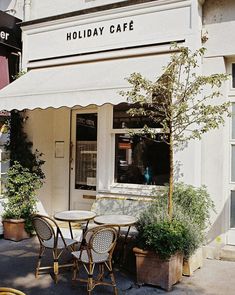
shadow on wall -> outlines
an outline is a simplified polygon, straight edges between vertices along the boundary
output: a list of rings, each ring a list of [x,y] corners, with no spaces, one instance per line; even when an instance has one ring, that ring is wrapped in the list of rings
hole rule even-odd
[[[226,202],[223,207],[223,208],[208,232],[207,237],[207,243],[210,243],[214,241],[215,239],[223,234],[225,234],[229,229],[228,215],[229,205],[230,199],[228,198]]]

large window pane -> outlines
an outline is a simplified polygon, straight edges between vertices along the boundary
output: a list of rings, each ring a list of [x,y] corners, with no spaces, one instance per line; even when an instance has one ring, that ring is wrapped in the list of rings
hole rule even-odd
[[[76,128],[77,126],[76,133],[76,163],[75,184],[75,188],[78,189],[96,190],[96,173],[97,151],[97,114],[78,114],[77,117]]]
[[[137,107],[137,104],[133,104],[131,105],[126,103],[122,103],[113,107],[113,128],[115,129],[128,128],[143,128],[146,124],[148,127],[157,128],[161,128],[161,125],[158,123],[154,123],[148,116],[144,116],[146,117],[134,115],[136,116],[132,117],[128,114],[128,110],[131,108]],[[146,106],[144,107],[146,108],[151,109]]]
[[[231,191],[231,207],[230,222],[230,226],[231,228],[235,228],[235,191]]]
[[[233,63],[232,66],[232,87],[235,88],[235,63]]]
[[[232,139],[235,139],[235,103],[232,103]]]
[[[169,147],[166,143],[155,140],[145,137],[136,135],[124,134],[118,134],[115,138],[115,181],[119,183],[147,184],[150,185],[163,185],[169,181]]]
[[[234,182],[235,182],[235,145],[232,145],[231,148],[232,155],[231,156],[231,162],[232,160],[231,167],[231,181]]]

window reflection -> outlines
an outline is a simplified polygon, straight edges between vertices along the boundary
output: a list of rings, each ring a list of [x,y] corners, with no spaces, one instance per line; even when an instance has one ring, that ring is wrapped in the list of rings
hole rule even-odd
[[[151,139],[150,138],[137,135],[123,134],[117,134],[115,138],[115,181],[119,183],[148,184],[146,185],[163,185],[169,181],[169,149],[166,143]]]

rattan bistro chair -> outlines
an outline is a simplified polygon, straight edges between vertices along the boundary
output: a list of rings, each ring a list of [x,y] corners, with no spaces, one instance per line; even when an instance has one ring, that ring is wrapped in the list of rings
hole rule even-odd
[[[38,260],[36,268],[35,276],[38,277],[39,271],[49,269],[53,269],[54,273],[55,281],[57,284],[58,278],[59,268],[66,267],[70,267],[74,264],[59,264],[58,261],[60,257],[64,250],[67,250],[71,252],[75,251],[75,247],[78,243],[76,240],[64,238],[58,225],[54,220],[47,216],[39,215],[35,215],[33,218],[33,224],[38,238],[40,243],[40,247]],[[53,266],[47,266],[41,267],[41,260],[45,249],[51,249],[53,256]]]
[[[88,230],[87,231],[84,236],[83,244],[80,251],[72,252],[72,254],[74,257],[74,269],[73,280],[76,281],[79,270],[79,265],[82,264],[88,276],[87,279],[78,278],[79,281],[87,283],[87,290],[89,295],[96,285],[104,285],[113,286],[114,294],[118,294],[117,291],[115,279],[113,272],[112,263],[112,256],[117,240],[118,233],[117,226],[103,225],[101,226],[97,226]],[[110,274],[111,282],[104,281],[105,267]],[[95,265],[99,265],[98,266],[99,273],[95,279],[94,276]]]
[[[26,294],[18,290],[12,288],[4,287],[0,287],[0,295],[26,295]]]

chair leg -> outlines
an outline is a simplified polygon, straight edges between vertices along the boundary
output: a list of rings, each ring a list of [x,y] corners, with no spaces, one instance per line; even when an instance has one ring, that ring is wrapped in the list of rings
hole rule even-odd
[[[104,264],[102,263],[103,264],[99,264],[99,272],[97,277],[97,281],[103,281],[104,277]]]
[[[93,274],[94,268],[92,264],[90,263],[88,266],[88,276],[87,287],[88,295],[90,295],[92,290],[93,290]]]
[[[41,266],[41,261],[43,254],[45,250],[45,248],[41,246],[40,247],[39,254],[36,268],[35,273],[35,277],[37,278],[39,274],[40,264]]]
[[[73,265],[73,275],[72,279],[74,282],[77,278],[77,276],[79,272],[79,267],[77,259],[74,258]]]
[[[53,267],[55,279],[55,282],[57,285],[58,281],[59,265],[58,262],[58,254],[56,248],[54,251],[53,249],[53,254],[54,260]]]
[[[113,289],[115,295],[118,295],[118,290],[117,290],[115,278],[113,272],[112,266],[112,262],[107,263],[109,264],[110,273],[109,271],[111,280],[112,283]]]

